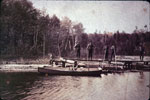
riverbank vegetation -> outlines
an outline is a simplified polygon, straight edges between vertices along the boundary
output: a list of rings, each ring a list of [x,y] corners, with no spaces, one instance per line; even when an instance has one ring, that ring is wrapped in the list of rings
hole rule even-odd
[[[143,43],[145,48],[145,55],[150,56],[150,32],[147,31],[147,25],[143,26],[143,29],[138,29],[136,26],[136,29],[132,32],[134,33],[126,33],[125,31],[121,32],[117,31],[113,33],[109,32],[105,32],[103,33],[95,31],[94,33],[85,33],[84,30],[85,30],[83,24],[78,22],[72,22],[69,18],[65,17],[62,19],[58,19],[57,15],[49,16],[44,10],[42,11],[35,8],[33,6],[31,2],[27,0],[2,0],[1,4],[0,21],[0,58],[2,59],[6,59],[27,58],[33,58],[33,59],[41,57],[45,57],[50,53],[54,55],[54,56],[71,57],[75,57],[75,53],[74,46],[76,42],[80,42],[81,46],[81,55],[82,57],[86,57],[86,49],[87,45],[91,40],[93,43],[95,48],[94,49],[94,55],[95,57],[99,57],[103,54],[104,50],[103,50],[105,45],[108,45],[110,47],[113,45],[117,46],[116,47],[116,54],[119,55],[138,55],[139,53],[139,46],[142,42]]]

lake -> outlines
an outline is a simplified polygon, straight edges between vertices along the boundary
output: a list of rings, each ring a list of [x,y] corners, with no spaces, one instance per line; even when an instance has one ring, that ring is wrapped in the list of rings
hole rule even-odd
[[[65,76],[42,76],[39,74],[35,72],[5,72],[0,72],[0,96],[5,100],[148,100],[149,96],[149,89],[148,85],[150,84],[149,75],[150,77],[150,72],[146,72],[142,73],[136,72],[133,73],[129,72],[130,73],[114,74],[103,75],[100,77],[85,77]]]

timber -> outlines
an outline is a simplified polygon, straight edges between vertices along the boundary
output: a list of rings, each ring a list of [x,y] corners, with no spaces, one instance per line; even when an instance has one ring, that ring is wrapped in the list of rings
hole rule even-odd
[[[116,73],[131,72],[149,71],[150,71],[150,66],[149,64],[150,60],[148,59],[142,61],[135,59],[127,59],[129,58],[123,59],[119,58],[119,56],[116,56],[116,59],[111,61],[104,61],[101,59],[96,60],[92,60],[74,59],[64,59],[64,58],[52,60],[54,61],[51,63],[51,67],[38,68],[38,72],[44,74],[54,75],[73,76],[100,76],[102,74]]]

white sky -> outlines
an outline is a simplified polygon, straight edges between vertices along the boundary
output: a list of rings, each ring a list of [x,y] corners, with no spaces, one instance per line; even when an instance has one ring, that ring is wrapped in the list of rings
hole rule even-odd
[[[148,29],[149,27],[150,21],[150,17],[149,13],[150,5],[148,2],[144,1],[60,1],[40,0],[30,0],[33,4],[34,7],[43,10],[41,9],[46,9],[46,12],[51,16],[54,14],[61,19],[66,16],[72,20],[73,21],[82,23],[85,29],[85,32],[90,33],[97,31],[95,30],[100,31],[103,33],[105,31],[113,32],[118,31],[116,30],[123,31],[124,29],[125,32],[130,33],[135,29],[135,26],[138,26],[138,29],[144,29],[144,25],[148,25]]]

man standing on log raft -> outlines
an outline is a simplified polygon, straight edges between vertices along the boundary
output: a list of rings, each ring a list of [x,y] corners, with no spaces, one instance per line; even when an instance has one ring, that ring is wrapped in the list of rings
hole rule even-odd
[[[90,42],[87,47],[88,53],[88,59],[92,60],[93,52],[94,47],[92,43],[93,42]]]
[[[78,43],[75,45],[76,53],[76,57],[79,58],[80,58],[80,52],[81,46],[80,48],[80,43]]]
[[[143,61],[144,57],[144,47],[142,43],[139,48],[140,50],[140,60]]]
[[[115,57],[116,53],[115,52],[115,46],[113,44],[111,47],[111,59],[110,59],[112,62],[112,58]]]
[[[108,61],[108,59],[109,47],[106,45],[104,49],[104,60],[107,61]]]

